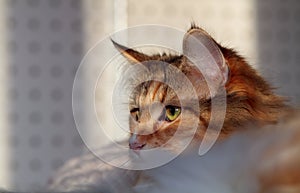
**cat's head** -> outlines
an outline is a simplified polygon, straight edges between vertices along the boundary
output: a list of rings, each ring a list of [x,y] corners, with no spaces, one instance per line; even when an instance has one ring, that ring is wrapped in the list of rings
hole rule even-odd
[[[183,41],[183,55],[172,55],[164,54],[148,55],[126,47],[113,42],[115,46],[129,62],[132,65],[142,65],[147,69],[148,75],[142,72],[137,76],[148,76],[148,81],[143,82],[138,85],[131,94],[129,106],[130,114],[130,126],[131,136],[129,142],[130,149],[152,148],[165,145],[167,141],[171,139],[179,126],[184,129],[180,130],[179,139],[172,143],[178,145],[183,137],[189,137],[195,134],[195,130],[192,127],[192,122],[198,122],[196,136],[203,137],[207,124],[203,119],[209,119],[209,113],[203,118],[197,108],[198,105],[208,109],[210,99],[218,94],[218,90],[225,85],[228,79],[228,67],[225,59],[218,45],[212,37],[205,31],[197,27],[192,27],[185,35]],[[186,81],[191,82],[192,88],[188,87]],[[196,98],[191,96],[193,91],[197,94]],[[195,65],[193,61],[199,63],[200,67]],[[179,92],[183,95],[180,99],[178,95]],[[209,82],[210,86],[206,83]]]

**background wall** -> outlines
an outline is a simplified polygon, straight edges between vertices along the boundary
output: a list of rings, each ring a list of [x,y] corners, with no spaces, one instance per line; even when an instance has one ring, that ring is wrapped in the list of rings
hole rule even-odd
[[[294,0],[282,1],[277,0],[275,1],[267,0],[269,1],[257,1],[257,6],[256,10],[257,14],[256,29],[258,36],[256,50],[258,54],[258,59],[259,68],[270,81],[278,88],[278,92],[284,96],[289,96],[291,102],[299,107],[300,101],[300,91],[299,87],[300,81],[300,30],[300,2]]]
[[[138,1],[134,0],[114,1],[106,0],[0,0],[0,24],[1,76],[0,110],[1,118],[0,154],[1,158],[0,167],[0,186],[25,190],[38,188],[44,185],[53,171],[62,165],[64,161],[75,155],[79,155],[85,148],[76,129],[72,115],[71,98],[73,81],[77,67],[86,51],[98,41],[117,30],[129,26],[152,23],[166,25],[184,30],[188,29],[192,20],[206,29],[220,42],[224,45],[236,48],[253,65],[261,70],[276,86],[280,87],[278,92],[292,97],[292,102],[296,104],[300,102],[300,91],[298,87],[300,80],[300,38],[300,3],[296,0],[267,0],[263,1],[247,0],[243,1],[237,0],[197,0],[177,1],[167,0],[163,1],[153,0]],[[101,90],[103,97],[96,98],[101,102],[105,103],[105,90]],[[107,76],[108,80],[113,77],[114,72]],[[151,34],[144,33],[146,38],[151,38]]]
[[[6,47],[8,71],[7,83],[7,112],[8,126],[0,129],[7,134],[6,144],[9,152],[3,161],[7,161],[7,167],[0,174],[9,176],[8,182],[9,186],[20,190],[35,189],[43,185],[51,172],[59,167],[69,157],[80,153],[82,146],[81,139],[76,130],[72,114],[71,102],[72,86],[75,73],[83,55],[84,36],[83,25],[83,14],[81,2],[68,0],[64,1],[16,0],[7,0],[4,5],[6,12],[5,16],[6,35]]]

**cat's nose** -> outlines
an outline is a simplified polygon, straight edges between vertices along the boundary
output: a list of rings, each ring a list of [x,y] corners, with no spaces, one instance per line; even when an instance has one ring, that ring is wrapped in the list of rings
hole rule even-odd
[[[143,148],[146,144],[146,143],[139,139],[136,134],[132,134],[132,135],[129,140],[129,145],[130,149],[135,150],[139,150]]]

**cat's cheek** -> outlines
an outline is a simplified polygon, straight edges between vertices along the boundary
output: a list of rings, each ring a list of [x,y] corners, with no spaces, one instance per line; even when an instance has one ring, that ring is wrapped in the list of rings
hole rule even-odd
[[[174,134],[176,130],[177,129],[172,128],[168,127],[170,128],[161,129],[154,133],[150,135],[146,136],[145,136],[147,140],[147,146],[150,148],[159,148],[157,147],[167,148],[168,144],[169,145],[168,141],[171,139]]]

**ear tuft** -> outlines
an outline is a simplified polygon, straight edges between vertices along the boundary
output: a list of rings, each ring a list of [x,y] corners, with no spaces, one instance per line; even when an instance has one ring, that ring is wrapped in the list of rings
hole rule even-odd
[[[194,21],[192,23],[191,21],[191,26],[189,30],[188,31],[188,32],[193,29],[201,29]]]
[[[150,59],[148,55],[144,54],[130,48],[128,48],[125,46],[121,45],[113,40],[111,39],[112,42],[115,47],[129,62],[134,63],[138,63],[149,60]]]

